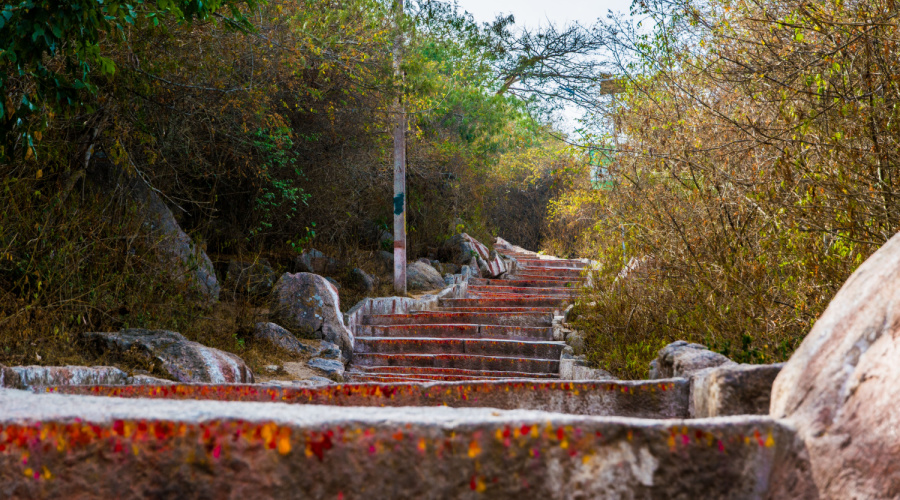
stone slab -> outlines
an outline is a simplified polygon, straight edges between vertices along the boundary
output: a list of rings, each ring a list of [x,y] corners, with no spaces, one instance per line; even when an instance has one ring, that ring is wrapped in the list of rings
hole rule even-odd
[[[786,498],[805,484],[803,477],[786,477],[781,464],[801,456],[791,429],[768,417],[665,421],[577,416],[524,410],[505,411],[480,408],[364,408],[260,403],[134,399],[27,393],[0,389],[0,495],[9,498],[341,498],[659,498]]]
[[[680,418],[688,416],[689,385],[686,380],[651,381],[594,381],[590,382],[517,380],[450,382],[419,384],[343,384],[317,388],[278,387],[260,385],[199,385],[187,384],[152,386],[66,386],[45,389],[41,392],[136,398],[272,402],[342,406],[417,406],[486,407],[502,409],[530,409],[596,416],[621,416],[647,418]]]

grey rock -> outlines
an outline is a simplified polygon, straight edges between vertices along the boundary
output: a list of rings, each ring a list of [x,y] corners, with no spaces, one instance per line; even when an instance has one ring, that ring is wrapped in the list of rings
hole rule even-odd
[[[279,365],[267,365],[264,368],[267,372],[272,373],[276,373],[283,368]]]
[[[24,388],[17,372],[12,368],[0,365],[0,388]]]
[[[765,365],[726,365],[695,372],[691,378],[692,417],[697,418],[715,417],[733,415],[768,415],[772,388],[774,380],[783,367],[784,363]]]
[[[127,383],[128,379],[127,373],[115,367],[103,366],[18,366],[10,368],[18,375],[18,388],[76,385],[122,385]]]
[[[162,330],[128,329],[117,332],[91,332],[83,334],[87,341],[100,351],[120,354],[131,350],[159,362],[164,371],[180,382],[227,383],[253,383],[253,375],[242,359],[235,355],[188,340],[182,335],[176,332]]]
[[[463,234],[457,234],[445,242],[438,250],[438,260],[455,264],[460,266],[467,265],[477,255],[474,247]]]
[[[444,281],[440,274],[429,264],[418,261],[407,265],[407,288],[411,291],[423,291],[439,289],[444,287]]]
[[[227,288],[238,293],[254,296],[263,296],[269,294],[277,279],[278,275],[264,258],[257,261],[251,262],[231,260],[229,263],[225,284]]]
[[[339,291],[341,287],[339,283],[335,279],[330,277],[329,277],[324,278],[330,283]]]
[[[614,380],[615,378],[612,374],[605,370],[591,367],[584,355],[575,356],[571,346],[567,346],[563,350],[560,357],[560,379],[565,380]]]
[[[729,364],[734,364],[734,362],[722,355],[709,350],[703,345],[689,343],[685,341],[675,341],[661,349],[656,360],[650,364],[651,379],[679,377],[688,377],[695,372],[708,368]]]
[[[338,290],[322,276],[309,273],[285,274],[279,280],[273,290],[270,308],[272,319],[296,335],[305,338],[322,339],[339,345],[343,351],[348,353],[352,350],[351,333],[344,324],[339,301]]]
[[[171,211],[157,192],[140,176],[132,169],[126,169],[107,161],[93,161],[89,177],[95,185],[108,192],[121,191],[129,197],[129,202],[137,207],[136,216],[141,218],[146,234],[146,242],[158,256],[162,267],[172,280],[187,285],[191,292],[199,294],[207,304],[218,300],[220,288],[212,262],[202,247],[198,245],[182,230]]]
[[[315,368],[323,371],[330,375],[333,374],[343,375],[345,369],[343,364],[341,361],[333,359],[313,358],[308,361],[307,365],[312,368]]]
[[[324,377],[318,376],[312,376],[304,380],[310,382],[317,384],[332,384],[335,382],[332,380]]]
[[[455,264],[451,263],[441,263],[437,261],[433,261],[432,265],[439,273],[443,275],[450,274],[460,274],[461,267]]]
[[[349,267],[347,263],[330,257],[315,249],[311,249],[304,252],[295,259],[295,268],[300,272],[304,272],[325,275],[335,275],[339,274]]]
[[[375,290],[375,281],[373,277],[360,268],[354,268],[350,273],[350,278],[356,288],[365,292],[371,292]]]
[[[332,359],[341,360],[341,351],[340,347],[333,343],[325,341],[323,341],[319,347],[314,351],[313,356],[322,358],[327,359]]]
[[[134,375],[129,377],[125,385],[149,385],[153,386],[160,385],[175,385],[176,382],[169,380],[159,378],[146,375]]]
[[[580,355],[584,354],[585,346],[585,335],[582,331],[572,330],[567,333],[565,340],[568,345],[572,347],[575,355]]]
[[[301,354],[311,352],[310,348],[302,343],[292,334],[287,330],[276,323],[266,322],[260,322],[255,325],[253,333],[253,338],[259,341],[266,342],[295,354]]]
[[[896,234],[866,260],[846,281],[776,378],[773,387],[770,415],[787,421],[797,428],[808,449],[815,481],[823,498],[900,498],[900,416],[898,405],[900,394],[900,299],[900,234]]]

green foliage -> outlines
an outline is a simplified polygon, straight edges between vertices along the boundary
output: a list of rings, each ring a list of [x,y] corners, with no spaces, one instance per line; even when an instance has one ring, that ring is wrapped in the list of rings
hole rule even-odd
[[[124,37],[126,31],[143,18],[158,26],[160,18],[170,17],[181,23],[207,18],[222,7],[229,7],[233,18],[228,20],[230,25],[246,29],[250,26],[237,7],[243,3],[253,8],[256,0],[163,0],[147,3],[142,0],[74,0],[54,2],[36,2],[32,0],[17,0],[0,8],[0,149],[0,159],[4,154],[11,154],[13,146],[23,141],[30,152],[34,147],[34,131],[44,128],[46,124],[29,123],[35,113],[46,106],[60,112],[71,106],[83,105],[84,91],[93,92],[92,74],[113,75],[116,63],[102,52],[102,43],[106,37]]]
[[[306,205],[311,195],[305,192],[297,183],[304,176],[292,151],[294,145],[288,129],[280,128],[270,131],[258,130],[254,133],[252,143],[257,150],[260,163],[259,167],[260,191],[253,203],[258,219],[258,225],[250,231],[250,237],[265,233],[276,223],[284,223],[297,216],[302,205]]]

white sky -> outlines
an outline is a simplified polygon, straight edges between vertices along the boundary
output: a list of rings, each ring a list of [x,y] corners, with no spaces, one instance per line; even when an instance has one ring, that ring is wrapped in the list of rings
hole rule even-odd
[[[514,14],[516,21],[516,26],[536,27],[540,24],[545,24],[548,19],[552,22],[561,25],[577,21],[584,25],[590,25],[598,18],[605,18],[609,10],[617,13],[628,14],[631,0],[457,0],[461,9],[470,12],[478,22],[490,22],[499,14]]]

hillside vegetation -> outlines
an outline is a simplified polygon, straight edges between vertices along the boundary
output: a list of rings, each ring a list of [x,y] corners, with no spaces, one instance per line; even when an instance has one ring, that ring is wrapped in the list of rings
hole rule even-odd
[[[611,23],[608,28],[625,89],[604,110],[616,132],[594,146],[615,151],[609,179],[615,186],[596,189],[586,180],[553,201],[553,251],[596,257],[603,264],[592,292],[583,298],[579,310],[581,327],[589,332],[589,354],[594,362],[628,378],[646,377],[647,364],[662,345],[679,338],[703,343],[741,362],[762,363],[783,361],[790,355],[852,271],[900,228],[898,197],[900,57],[897,9],[893,1],[793,0],[714,0],[701,2],[641,2],[643,13],[654,20],[652,31],[632,29],[625,23]]]
[[[551,127],[528,112],[525,101],[498,90],[498,65],[513,54],[504,51],[510,22],[481,27],[445,3],[425,2],[409,5],[403,19],[395,22],[390,2],[375,0],[225,2],[66,2],[57,6],[24,0],[6,4],[0,11],[0,134],[0,192],[0,364],[77,364],[97,362],[78,344],[79,333],[133,327],[170,328],[204,343],[241,354],[252,363],[262,358],[243,338],[265,304],[227,296],[211,309],[203,306],[157,257],[126,190],[113,178],[142,179],[172,210],[180,226],[210,255],[221,283],[230,260],[267,259],[277,271],[291,270],[293,258],[311,246],[375,274],[381,271],[374,252],[392,249],[379,239],[392,217],[391,103],[401,94],[408,110],[408,204],[409,258],[413,261],[461,229],[484,239],[498,232],[532,247],[539,244],[546,203],[554,188],[554,173],[573,161],[565,146],[550,135]],[[403,79],[394,79],[391,45],[396,35],[403,38]],[[344,286],[343,307],[352,306],[361,293]]]

